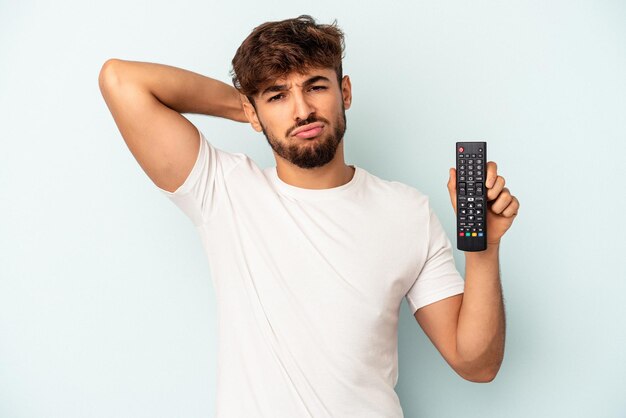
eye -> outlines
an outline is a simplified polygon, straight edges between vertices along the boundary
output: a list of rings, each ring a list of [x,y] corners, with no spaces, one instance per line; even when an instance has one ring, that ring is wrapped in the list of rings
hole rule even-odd
[[[274,99],[276,99],[284,95],[282,93],[275,96],[272,96],[272,97],[268,99],[268,102],[274,101]]]
[[[327,88],[324,86],[313,86],[311,89],[313,90],[318,89],[323,90]]]

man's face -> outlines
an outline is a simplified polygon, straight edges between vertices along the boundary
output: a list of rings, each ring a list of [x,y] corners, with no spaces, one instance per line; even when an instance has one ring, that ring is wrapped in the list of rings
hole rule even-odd
[[[255,98],[256,112],[255,119],[258,123],[252,123],[257,131],[262,130],[269,144],[276,154],[301,168],[313,168],[325,165],[333,159],[345,133],[346,127],[345,109],[350,107],[350,85],[349,78],[345,76],[340,89],[334,69],[315,69],[303,75],[293,73],[277,80],[262,88]],[[318,127],[304,134],[294,134],[297,130]]]

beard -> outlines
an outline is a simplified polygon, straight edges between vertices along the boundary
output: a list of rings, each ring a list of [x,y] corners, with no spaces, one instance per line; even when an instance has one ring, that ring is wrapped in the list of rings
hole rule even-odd
[[[336,118],[332,132],[325,132],[330,128],[331,124],[324,118],[319,118],[313,115],[306,119],[301,121],[296,127],[290,130],[315,122],[321,122],[325,123],[324,134],[310,139],[293,137],[288,132],[285,136],[286,140],[279,140],[260,123],[267,141],[276,154],[287,160],[298,167],[306,169],[310,169],[323,166],[330,162],[334,158],[337,149],[342,140],[346,130],[345,108],[342,102],[342,111]]]

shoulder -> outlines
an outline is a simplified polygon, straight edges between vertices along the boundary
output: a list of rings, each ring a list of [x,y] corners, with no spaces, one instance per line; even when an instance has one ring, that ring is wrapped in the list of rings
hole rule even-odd
[[[419,189],[411,185],[395,180],[386,180],[363,169],[364,182],[366,186],[371,192],[382,196],[391,202],[400,203],[404,205],[408,205],[415,208],[427,209],[429,197]]]

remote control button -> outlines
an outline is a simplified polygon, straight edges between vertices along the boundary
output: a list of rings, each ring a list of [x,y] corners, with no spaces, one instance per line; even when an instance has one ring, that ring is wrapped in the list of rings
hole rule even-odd
[[[459,180],[461,181],[465,181],[466,177],[463,175],[461,176],[460,176]]]
[[[469,208],[473,208],[475,207],[475,203],[472,202],[467,204]],[[465,203],[466,202],[462,203],[465,204]],[[464,205],[463,207],[465,207]]]
[[[467,200],[468,202],[473,201],[477,198],[472,197],[468,197]],[[480,198],[481,200],[483,199],[481,198]]]
[[[482,237],[483,235],[482,231],[481,233],[480,231],[478,234],[479,237]]]
[[[476,158],[476,154],[471,154],[472,159],[473,158]]]
[[[472,237],[476,237],[477,235],[477,233],[476,232],[472,232]]]

